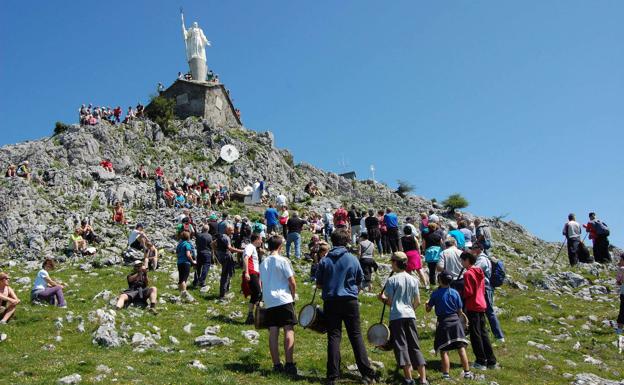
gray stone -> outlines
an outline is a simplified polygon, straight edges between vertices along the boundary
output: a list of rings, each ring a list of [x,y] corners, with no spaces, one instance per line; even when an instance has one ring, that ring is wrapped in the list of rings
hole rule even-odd
[[[200,370],[207,370],[207,367],[198,360],[194,360],[190,363],[189,363],[188,367],[193,368]]]
[[[527,316],[520,316],[516,318],[516,322],[521,323],[529,323],[533,321],[533,317],[529,315],[525,315]]]
[[[227,346],[231,345],[234,341],[226,337],[222,338],[212,335],[203,335],[195,338],[195,344],[200,347],[219,346],[223,345]]]
[[[99,345],[105,347],[119,347],[122,343],[114,326],[106,325],[100,325],[97,330],[93,334],[93,339],[92,341],[94,345]]]
[[[576,377],[572,385],[623,385],[624,381],[616,381],[604,379],[594,374],[590,373],[581,373],[576,375]]]
[[[68,385],[77,384],[81,382],[82,378],[80,374],[73,374],[59,379],[58,378],[57,383],[60,385]]]

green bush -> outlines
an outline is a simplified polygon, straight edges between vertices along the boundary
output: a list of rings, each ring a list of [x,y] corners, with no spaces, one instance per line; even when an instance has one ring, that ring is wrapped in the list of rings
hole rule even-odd
[[[146,110],[146,113],[149,119],[153,121],[159,125],[165,136],[171,136],[177,133],[177,128],[173,125],[173,121],[175,118],[174,108],[176,103],[174,99],[169,99],[162,96],[156,96],[151,99],[149,106]]]
[[[397,183],[398,183],[398,187],[396,191],[397,194],[403,198],[407,196],[407,194],[415,190],[415,186],[406,181],[402,180],[398,180]]]
[[[54,134],[54,135],[58,135],[66,131],[70,128],[70,125],[68,125],[62,122],[58,121],[55,123]]]
[[[443,206],[450,210],[448,211],[453,211],[467,207],[469,203],[462,195],[458,193],[454,193],[449,196],[446,200],[442,202]]]
[[[294,167],[295,166],[294,161],[293,155],[289,153],[288,153],[284,155],[284,159],[287,164],[292,167]]]

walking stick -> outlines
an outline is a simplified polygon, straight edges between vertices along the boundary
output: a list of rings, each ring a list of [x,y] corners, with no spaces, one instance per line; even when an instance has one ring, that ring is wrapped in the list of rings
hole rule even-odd
[[[567,238],[565,238],[561,245],[561,246],[552,265],[551,266],[552,269],[555,265],[563,248],[563,247],[567,242]]]

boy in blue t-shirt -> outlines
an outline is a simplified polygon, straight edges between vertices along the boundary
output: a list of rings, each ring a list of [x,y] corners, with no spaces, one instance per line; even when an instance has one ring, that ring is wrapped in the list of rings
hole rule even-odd
[[[434,345],[435,350],[441,354],[441,364],[444,379],[450,379],[449,371],[450,365],[448,351],[453,350],[458,350],[463,369],[463,377],[470,380],[474,377],[470,370],[466,349],[468,341],[465,337],[465,332],[463,322],[467,325],[468,321],[466,315],[462,312],[463,305],[459,291],[449,287],[452,281],[452,276],[448,271],[444,271],[438,275],[439,287],[433,292],[426,306],[426,311],[429,312],[434,308],[438,320],[436,329]]]

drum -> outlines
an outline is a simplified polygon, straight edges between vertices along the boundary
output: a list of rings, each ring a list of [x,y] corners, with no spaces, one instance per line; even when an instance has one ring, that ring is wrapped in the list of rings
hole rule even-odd
[[[326,333],[327,329],[326,328],[325,320],[323,312],[320,306],[310,303],[302,308],[299,314],[299,325],[306,329],[310,329],[319,333]]]
[[[369,328],[367,334],[367,339],[369,343],[377,347],[384,349],[388,349],[388,344],[390,340],[390,330],[385,324],[381,323],[376,323]]]
[[[266,324],[267,320],[266,319],[266,311],[267,309],[258,305],[255,310],[254,321],[254,325],[256,329],[267,329],[268,327]]]

